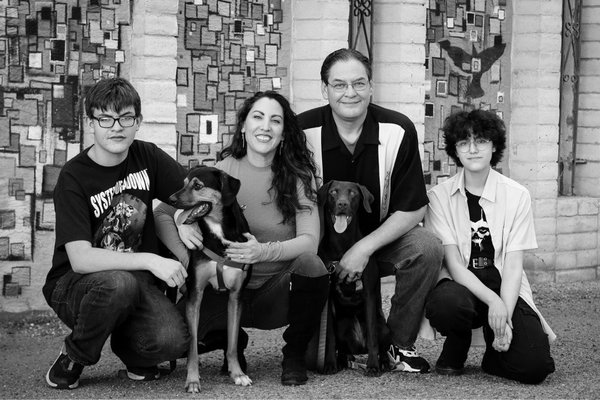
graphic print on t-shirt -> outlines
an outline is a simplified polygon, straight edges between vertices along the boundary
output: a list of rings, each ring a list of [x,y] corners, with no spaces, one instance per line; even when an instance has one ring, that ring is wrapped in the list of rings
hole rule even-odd
[[[120,252],[136,252],[141,242],[141,235],[145,222],[147,205],[136,196],[126,193],[114,197],[108,211],[94,237],[94,247],[98,247]]]
[[[481,219],[477,221],[471,221],[471,237],[473,245],[477,245],[480,251],[483,251],[489,249],[491,243],[489,226],[487,222],[482,215]]]

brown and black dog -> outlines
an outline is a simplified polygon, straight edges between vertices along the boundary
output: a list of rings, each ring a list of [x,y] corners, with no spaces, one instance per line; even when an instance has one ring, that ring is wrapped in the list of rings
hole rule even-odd
[[[327,344],[325,352],[324,373],[334,373],[349,366],[354,359],[353,355],[369,353],[365,372],[366,376],[379,376],[385,370],[390,368],[386,350],[389,344],[389,332],[383,315],[379,272],[375,261],[369,261],[359,280],[349,283],[338,280],[336,272],[332,276],[327,334]],[[365,186],[356,183],[343,181],[330,181],[319,189],[318,195],[323,225],[323,237],[319,246],[318,254],[329,269],[336,268],[343,255],[362,237],[358,222],[358,214],[361,206],[365,212],[370,213],[373,196]]]
[[[198,357],[198,326],[200,310],[204,290],[209,284],[219,291],[229,291],[227,330],[227,359],[230,376],[236,385],[248,386],[252,383],[251,379],[243,372],[238,359],[238,337],[242,308],[241,310],[240,294],[249,274],[250,265],[236,263],[225,259],[225,251],[228,241],[244,242],[248,239],[242,234],[250,231],[247,223],[236,197],[241,182],[215,167],[199,166],[190,170],[185,179],[183,188],[171,196],[169,200],[174,207],[185,210],[186,219],[185,224],[198,223],[203,236],[203,249],[191,251],[186,288],[186,317],[191,336],[188,354],[186,388],[187,392],[200,392]]]

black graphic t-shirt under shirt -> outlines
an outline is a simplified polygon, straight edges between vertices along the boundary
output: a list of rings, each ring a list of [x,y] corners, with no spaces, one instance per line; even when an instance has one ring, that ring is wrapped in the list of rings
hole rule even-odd
[[[484,212],[482,208],[479,204],[480,196],[473,195],[466,190],[467,200],[471,225],[471,254],[469,268],[487,287],[497,292],[500,287],[500,283],[501,279],[498,271],[493,265],[494,256],[495,250],[492,241],[490,229]],[[484,257],[491,261],[490,267],[486,268],[473,268],[473,260],[478,259]]]

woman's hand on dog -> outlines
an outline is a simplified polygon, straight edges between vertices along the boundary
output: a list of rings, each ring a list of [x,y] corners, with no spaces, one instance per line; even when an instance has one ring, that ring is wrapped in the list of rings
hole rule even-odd
[[[249,240],[246,242],[239,242],[223,241],[228,246],[226,250],[226,254],[229,259],[235,262],[247,264],[253,264],[262,261],[260,257],[262,252],[262,244],[258,242],[252,234],[248,233],[244,233],[244,236]]]

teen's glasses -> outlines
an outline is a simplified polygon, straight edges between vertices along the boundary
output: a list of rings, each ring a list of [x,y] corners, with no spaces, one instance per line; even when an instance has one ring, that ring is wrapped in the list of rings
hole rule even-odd
[[[100,127],[105,128],[112,128],[117,120],[120,126],[124,128],[131,127],[136,123],[137,117],[133,116],[122,116],[118,118],[114,118],[109,116],[105,116],[101,117],[91,117],[96,120],[97,120]]]
[[[469,152],[471,147],[472,142],[478,151],[485,150],[491,145],[491,140],[481,137],[476,138],[467,140],[463,140],[456,142],[456,148],[459,152],[464,153]]]

